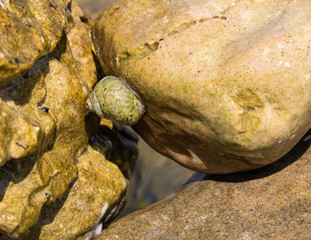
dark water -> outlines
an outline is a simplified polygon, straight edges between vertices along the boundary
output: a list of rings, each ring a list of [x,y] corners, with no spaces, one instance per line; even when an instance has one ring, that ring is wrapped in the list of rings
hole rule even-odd
[[[103,10],[113,4],[117,0],[77,0],[74,2],[77,2],[90,17],[94,20],[95,20],[98,14]]]
[[[183,167],[171,160],[159,154],[152,149],[140,138],[138,145],[139,154],[133,174],[130,180],[129,196],[128,203],[119,216],[123,216],[135,210],[140,209],[150,204],[160,200],[176,190],[180,186],[188,180],[194,173],[194,172]]]

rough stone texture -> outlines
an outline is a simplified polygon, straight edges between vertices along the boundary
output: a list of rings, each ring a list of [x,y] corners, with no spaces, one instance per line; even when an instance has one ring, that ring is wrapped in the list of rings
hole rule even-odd
[[[94,49],[91,37],[91,31],[94,24],[89,20],[87,16],[78,5],[74,2],[72,2],[72,15],[74,23],[76,24],[72,27],[67,35],[73,59],[75,63],[71,66],[75,66],[76,71],[83,81],[91,90],[94,84],[94,79],[98,80],[97,79],[97,74],[94,56],[92,50]],[[85,71],[86,68],[89,71]]]
[[[66,29],[66,16],[65,9],[69,1],[55,0],[30,0],[26,1],[20,0],[15,0],[7,2],[0,1],[0,16],[1,21],[0,32],[0,40],[1,44],[0,49],[0,86],[1,88],[7,85],[13,80],[19,77],[31,68],[31,67],[38,58],[53,50],[62,36],[62,32]]]
[[[311,56],[310,52],[311,40],[310,25],[311,1],[235,1],[231,0],[165,1],[123,0],[116,3],[101,14],[95,25],[95,46],[106,74],[122,77],[138,92],[147,108],[148,114],[134,127],[144,140],[159,152],[174,159],[183,165],[192,169],[209,173],[228,173],[262,167],[278,159],[293,147],[310,127],[311,78],[310,71]]]
[[[135,164],[137,153],[136,145],[137,139],[136,135],[121,126],[114,126],[113,129],[106,126],[102,123],[96,134],[91,137],[91,146],[78,159],[77,167],[79,176],[77,180],[69,186],[65,193],[54,202],[44,206],[40,213],[40,217],[34,226],[31,227],[21,238],[25,240],[43,239],[41,240],[54,239],[56,235],[59,239],[91,239],[94,235],[99,234],[103,227],[109,224],[119,213],[125,204],[127,196],[127,191],[123,191],[120,196],[120,189],[124,189],[127,185],[127,181],[124,179],[116,165],[121,168],[122,174],[128,178],[132,168],[126,164]]]
[[[69,5],[68,0],[62,11],[64,15],[59,16],[54,11],[62,6],[62,1],[49,1],[49,7],[55,10],[49,11],[44,1],[26,1],[32,7],[26,8],[25,1],[21,1],[21,7],[26,15],[34,15],[39,18],[38,22],[42,24],[40,32],[51,49],[43,51],[35,57],[27,58],[27,67],[13,70],[9,68],[0,68],[6,74],[0,76],[7,76],[3,83],[11,83],[4,88],[0,88],[0,222],[0,232],[13,237],[19,237],[29,229],[39,219],[42,207],[52,203],[67,191],[67,197],[58,203],[58,208],[51,208],[55,211],[33,230],[27,232],[31,239],[54,239],[57,235],[64,239],[74,239],[89,232],[105,213],[105,211],[116,206],[126,190],[127,182],[117,167],[105,159],[104,155],[94,150],[88,145],[89,137],[95,133],[99,126],[99,119],[94,116],[89,115],[85,103],[91,89],[97,80],[96,69],[90,32],[91,25],[81,9],[74,3]],[[2,42],[0,49],[10,49],[22,54],[18,48],[14,48],[14,41]],[[41,35],[39,39],[27,39],[27,44],[41,44]],[[69,23],[65,31],[60,28],[57,21]],[[26,74],[13,80],[8,79],[18,76],[27,68],[31,68]],[[1,38],[9,38],[10,32],[1,32]],[[12,7],[14,2],[4,4],[0,9]],[[38,55],[51,51],[46,55],[35,62]],[[52,14],[54,22],[50,22],[46,15]],[[36,5],[44,8],[40,16],[40,9],[33,9]],[[18,31],[15,44],[19,44],[18,37],[23,36]],[[10,56],[5,54],[5,61],[10,61]],[[25,48],[25,52],[31,54],[31,49]],[[16,17],[26,20],[17,12]],[[32,31],[23,29],[26,26],[19,26],[27,33]],[[9,27],[10,23],[6,23],[1,26]],[[73,214],[79,220],[70,218]],[[110,210],[111,214],[115,212]]]
[[[125,189],[127,184],[117,166],[112,163],[107,161],[103,155],[89,147],[87,151],[78,158],[79,163],[77,165],[79,173],[79,177],[71,189],[66,201],[54,219],[52,223],[43,227],[40,235],[40,239],[49,240],[49,239],[54,240],[56,235],[60,239],[74,239],[84,233],[86,229],[91,230],[98,222],[112,204],[118,202],[120,195],[119,189]],[[119,180],[123,178],[123,182]]]
[[[311,217],[311,148],[306,151],[310,144],[310,142],[301,142],[280,160],[269,166],[257,170],[227,175],[218,175],[197,174],[192,177],[189,182],[183,186],[173,194],[162,201],[127,216],[110,225],[96,240],[133,239],[168,239],[172,240],[189,239],[230,239],[243,240],[256,239],[260,240],[273,239],[298,239],[305,240],[310,239]]]

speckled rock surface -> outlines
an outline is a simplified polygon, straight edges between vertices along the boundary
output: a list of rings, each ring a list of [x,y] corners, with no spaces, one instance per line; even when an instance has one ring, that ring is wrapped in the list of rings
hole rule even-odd
[[[95,25],[95,46],[106,74],[122,77],[138,92],[147,108],[148,114],[135,126],[137,131],[148,144],[161,153],[194,170],[210,173],[227,173],[258,168],[277,160],[293,147],[310,127],[311,79],[310,70],[311,56],[310,52],[311,40],[310,25],[311,1],[259,1],[209,0],[187,1],[174,0],[170,1],[132,0],[123,0],[116,3],[102,13]]]
[[[280,160],[262,169],[227,175],[214,176],[201,173],[193,176],[189,183],[183,186],[173,194],[162,201],[127,216],[110,225],[96,240],[155,239],[185,240],[190,239],[245,240],[256,239],[260,240],[273,239],[298,239],[305,240],[310,239],[311,215],[311,149],[305,150],[309,147],[310,142],[301,143]]]
[[[6,76],[0,87],[0,233],[14,237],[26,238],[25,231],[31,239],[55,239],[55,236],[61,236],[61,239],[75,239],[91,231],[106,212],[113,214],[127,187],[127,182],[117,166],[106,160],[105,155],[89,146],[89,138],[96,133],[99,127],[99,119],[93,115],[89,115],[85,103],[92,87],[97,82],[97,71],[94,59],[93,48],[90,32],[91,23],[77,4],[49,1],[49,8],[43,4],[47,1],[26,1],[33,6],[26,9],[25,1],[20,1],[21,7],[14,1],[7,2],[0,1],[0,11],[19,6],[27,16],[33,14],[39,18],[38,22],[42,22],[40,33],[49,46],[38,55],[27,58],[27,66],[14,71],[10,68],[0,66],[1,76]],[[41,210],[56,201],[61,195],[63,199],[50,213],[35,229],[27,231],[40,218]],[[18,32],[15,40],[2,41],[0,50],[7,49],[23,54],[16,45],[20,44],[19,37],[25,37]],[[41,35],[38,39],[27,40],[27,44],[41,44]],[[12,38],[14,30],[11,36],[2,36],[12,32],[1,32],[1,38]],[[50,23],[45,13],[52,15],[55,22]],[[7,29],[11,23],[4,22],[1,26]],[[31,50],[24,46],[25,54],[31,54]],[[65,24],[61,29],[56,22],[61,21]],[[26,27],[21,25],[22,31],[30,34]],[[10,56],[4,53],[5,61],[10,61]],[[57,10],[61,12],[61,17],[53,12]],[[40,54],[47,54],[36,61]],[[16,20],[20,13],[16,12]],[[41,13],[39,6],[44,8]],[[21,21],[28,20],[21,17]],[[51,13],[47,10],[52,7]],[[10,16],[14,15],[11,11]],[[115,207],[114,211],[110,210]]]

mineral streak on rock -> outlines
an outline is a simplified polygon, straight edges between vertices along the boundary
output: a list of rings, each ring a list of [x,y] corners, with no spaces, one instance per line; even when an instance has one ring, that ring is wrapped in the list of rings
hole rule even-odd
[[[106,75],[119,76],[135,89],[148,109],[148,113],[134,127],[146,142],[159,152],[175,160],[186,167],[202,172],[222,174],[258,168],[276,161],[292,148],[310,127],[311,79],[310,74],[311,52],[311,36],[310,27],[311,1],[268,1],[200,0],[196,1],[164,0],[157,1],[125,0],[116,3],[101,13],[95,24],[94,37],[95,47]]]

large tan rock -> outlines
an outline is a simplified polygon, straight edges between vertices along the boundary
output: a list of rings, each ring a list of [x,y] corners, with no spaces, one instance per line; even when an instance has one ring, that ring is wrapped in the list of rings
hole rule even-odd
[[[162,201],[130,214],[110,225],[96,240],[140,240],[149,239],[158,240],[165,239],[176,240],[203,239],[222,240],[226,239],[235,240],[251,240],[256,239],[261,240],[274,239],[278,240],[291,239],[310,240],[311,204],[311,153],[310,142],[301,143],[279,161],[262,169],[220,176],[213,176],[201,173],[193,176],[188,183],[182,186],[175,192]]]
[[[123,0],[116,3],[101,14],[95,26],[95,45],[106,74],[122,77],[138,92],[147,108],[148,113],[134,128],[154,149],[188,167],[195,170],[210,173],[228,173],[257,168],[271,163],[283,156],[302,136],[310,128],[311,78],[310,72],[311,56],[310,52],[311,42],[311,1],[234,1],[230,0],[164,1]]]

